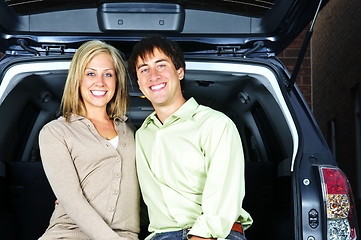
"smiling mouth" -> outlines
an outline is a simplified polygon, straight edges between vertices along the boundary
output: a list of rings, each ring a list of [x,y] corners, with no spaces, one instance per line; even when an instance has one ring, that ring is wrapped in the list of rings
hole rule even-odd
[[[161,89],[165,87],[166,85],[166,83],[162,83],[154,86],[152,86],[149,88],[153,91],[156,91]]]
[[[92,94],[96,96],[103,96],[108,92],[106,91],[91,91]]]

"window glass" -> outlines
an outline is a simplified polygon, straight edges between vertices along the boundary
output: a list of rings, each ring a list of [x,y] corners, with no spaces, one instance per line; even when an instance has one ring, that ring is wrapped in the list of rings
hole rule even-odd
[[[329,126],[330,132],[330,136],[331,150],[334,157],[336,160],[336,155],[337,143],[336,138],[337,140],[336,135],[336,120],[334,119],[330,121]]]
[[[269,162],[279,163],[286,158],[284,150],[281,146],[280,142],[274,129],[264,110],[258,102],[252,110],[252,115],[257,126],[257,129],[261,138],[261,142],[257,143],[262,146],[265,153],[263,157],[262,161]]]
[[[361,88],[359,85],[355,90],[354,95],[354,102],[355,110],[354,108],[355,122],[355,133],[356,141],[355,145],[356,145],[355,150],[356,154],[357,174],[357,182],[358,182],[357,187],[357,191],[358,195],[357,198],[361,199],[361,100],[360,96]]]
[[[22,155],[27,143],[28,138],[33,126],[36,119],[39,113],[39,109],[33,102],[29,101],[25,106],[21,114],[18,119],[14,123],[12,127],[12,133],[7,142],[6,143],[7,147],[4,148],[7,154],[6,154],[9,158],[9,160],[14,161],[21,161]],[[29,161],[32,159],[28,159]]]

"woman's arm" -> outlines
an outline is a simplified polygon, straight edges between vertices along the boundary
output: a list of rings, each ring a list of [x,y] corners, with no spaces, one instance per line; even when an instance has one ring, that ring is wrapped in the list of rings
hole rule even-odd
[[[67,214],[87,236],[93,239],[122,239],[107,224],[103,219],[89,203],[83,194],[76,168],[70,154],[63,132],[51,125],[49,126],[45,126],[41,131],[39,137],[39,142],[42,160],[45,172],[56,197]]]

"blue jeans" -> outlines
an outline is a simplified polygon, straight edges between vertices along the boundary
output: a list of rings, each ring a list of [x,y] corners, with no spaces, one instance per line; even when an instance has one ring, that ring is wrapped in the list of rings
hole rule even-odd
[[[179,230],[181,231],[176,231],[161,233],[159,233],[152,237],[150,240],[187,240],[187,235],[189,231],[190,230]],[[231,231],[229,235],[225,238],[227,239],[234,240],[246,240],[246,237],[242,234],[239,232],[235,231]]]

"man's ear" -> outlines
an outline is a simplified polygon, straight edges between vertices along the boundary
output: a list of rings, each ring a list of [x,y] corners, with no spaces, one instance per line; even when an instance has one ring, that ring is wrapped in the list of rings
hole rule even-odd
[[[180,68],[177,70],[178,74],[179,80],[182,80],[184,77],[184,68]]]

